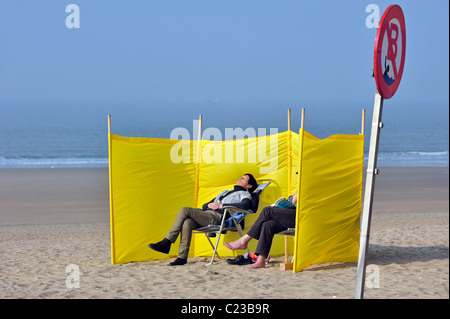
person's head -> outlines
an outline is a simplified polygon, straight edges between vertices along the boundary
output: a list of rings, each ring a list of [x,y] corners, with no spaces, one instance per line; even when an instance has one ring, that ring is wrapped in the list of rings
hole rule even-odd
[[[238,185],[247,189],[250,193],[254,191],[257,187],[258,186],[256,181],[252,174],[250,174],[248,173],[244,175],[238,180],[237,185]]]

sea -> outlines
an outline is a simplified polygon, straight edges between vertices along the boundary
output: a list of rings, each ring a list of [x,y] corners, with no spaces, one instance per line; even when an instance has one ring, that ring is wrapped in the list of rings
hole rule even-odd
[[[270,127],[281,132],[287,130],[287,110],[291,109],[291,130],[299,132],[302,105],[294,107],[259,103],[225,103],[215,99],[188,104],[181,102],[141,104],[113,103],[56,103],[36,105],[36,103],[1,103],[0,108],[0,169],[21,168],[108,167],[108,115],[111,116],[112,133],[123,136],[138,137],[170,138],[172,132],[178,128],[184,128],[189,134],[189,138],[196,139],[199,116],[202,115],[202,131],[208,128],[215,128],[224,134],[225,128],[254,128],[256,132],[270,132]],[[383,127],[380,131],[378,155],[378,167],[449,167],[449,106],[422,105],[408,106],[385,102],[382,118]],[[332,107],[315,104],[309,108],[305,105],[305,130],[322,139],[334,134],[359,134],[361,130],[363,107],[355,106]],[[372,115],[372,104],[365,108],[365,161],[367,161],[370,139]]]

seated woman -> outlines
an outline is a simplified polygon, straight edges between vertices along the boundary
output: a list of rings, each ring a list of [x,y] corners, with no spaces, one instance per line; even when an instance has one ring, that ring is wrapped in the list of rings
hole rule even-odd
[[[269,254],[274,235],[286,229],[295,227],[296,212],[297,194],[294,195],[289,197],[289,201],[292,205],[291,208],[282,208],[275,206],[269,206],[264,208],[255,222],[247,233],[247,234],[235,241],[230,243],[225,243],[226,247],[232,250],[242,250],[246,249],[249,242],[253,239],[259,240],[255,252],[258,257],[255,263],[245,268],[249,269],[264,268],[266,259]]]
[[[246,210],[250,208],[252,204],[252,198],[251,194],[258,186],[254,177],[250,174],[244,174],[238,181],[232,190],[227,190],[220,193],[209,202],[203,205],[203,209],[187,207],[180,209],[172,227],[164,239],[157,243],[152,243],[148,246],[154,250],[163,253],[168,254],[172,245],[177,239],[181,233],[178,259],[168,265],[172,266],[183,265],[187,263],[187,259],[191,242],[192,232],[195,229],[212,224],[220,224],[222,217],[224,205],[228,206],[232,206]]]

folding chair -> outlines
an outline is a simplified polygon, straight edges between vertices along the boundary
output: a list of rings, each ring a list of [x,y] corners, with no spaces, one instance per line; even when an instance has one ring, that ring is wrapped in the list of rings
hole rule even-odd
[[[256,213],[258,209],[259,199],[263,191],[272,181],[268,179],[260,179],[262,180],[257,180],[258,184],[258,188],[253,191],[252,196],[252,206],[250,210],[245,210],[231,206],[223,206],[224,211],[222,219],[220,225],[210,225],[199,228],[193,231],[194,234],[199,233],[204,233],[214,251],[211,260],[207,265],[211,265],[213,262],[216,254],[220,258],[219,254],[217,252],[218,245],[220,240],[221,234],[224,234],[229,231],[238,231],[240,236],[242,237],[242,228],[241,223],[245,222],[245,215],[250,214]],[[210,237],[210,233],[217,234],[217,239],[215,245],[211,242]]]
[[[289,228],[285,230],[278,233],[276,234],[278,235],[293,236],[295,236],[295,228]]]

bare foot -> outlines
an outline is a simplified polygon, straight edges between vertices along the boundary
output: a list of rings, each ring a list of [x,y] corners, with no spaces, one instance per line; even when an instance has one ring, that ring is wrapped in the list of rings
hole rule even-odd
[[[230,249],[233,250],[243,250],[247,249],[247,245],[251,238],[250,236],[246,235],[244,235],[244,236],[233,242],[225,243],[225,246]]]
[[[251,265],[246,267],[246,269],[252,269],[265,268],[265,257],[263,255],[259,255],[256,262],[255,263]]]

